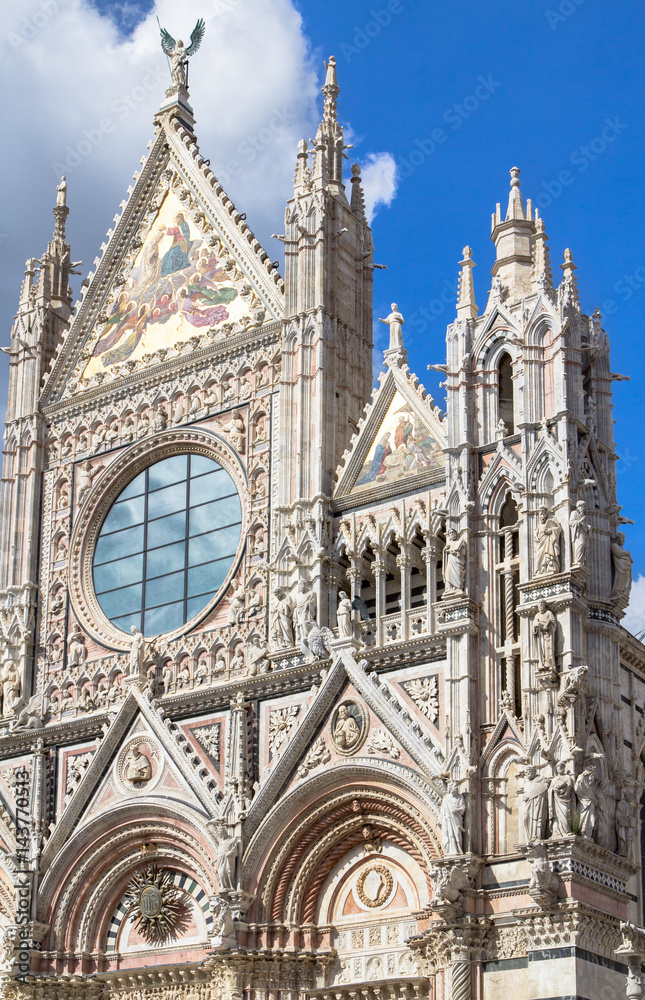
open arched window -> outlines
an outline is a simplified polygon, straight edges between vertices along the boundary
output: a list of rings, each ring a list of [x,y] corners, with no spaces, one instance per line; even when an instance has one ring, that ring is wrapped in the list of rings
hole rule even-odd
[[[512,377],[513,373],[511,357],[507,353],[503,353],[500,358],[498,369],[498,419],[503,420],[506,426],[506,431],[509,435],[514,433],[514,410],[513,381]]]

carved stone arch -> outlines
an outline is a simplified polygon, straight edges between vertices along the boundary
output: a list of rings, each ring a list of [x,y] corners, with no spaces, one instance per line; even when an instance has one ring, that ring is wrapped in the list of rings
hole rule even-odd
[[[488,513],[499,519],[503,508],[509,497],[513,497],[512,482],[507,476],[499,476],[496,482],[487,506]]]
[[[549,334],[553,337],[554,318],[548,314],[540,313],[531,320],[526,333],[526,342],[529,347],[538,348],[545,348],[549,346]]]
[[[498,368],[502,354],[509,354],[513,366],[518,361],[519,351],[516,345],[509,344],[506,338],[506,333],[515,336],[515,332],[511,330],[501,330],[497,329],[494,339],[485,341],[480,348],[473,367],[479,371],[492,372]]]
[[[508,484],[508,488],[517,487],[521,486],[521,478],[519,472],[507,465],[502,463],[500,459],[495,465],[493,469],[487,471],[479,485],[479,492],[482,509],[491,510],[492,498],[497,492],[500,482],[503,481]]]
[[[489,810],[487,827],[488,850],[492,853],[513,853],[515,843],[522,842],[519,811],[518,776],[523,757],[523,748],[513,741],[505,739],[494,749],[481,776],[489,788],[489,803],[499,802],[499,807]]]
[[[368,546],[374,549],[378,546],[378,537],[377,533],[370,523],[366,523],[362,528],[356,543],[356,555],[362,557]]]
[[[438,805],[413,786],[403,768],[393,763],[370,763],[362,760],[330,768],[291,790],[267,815],[250,842],[243,862],[244,888],[257,894],[252,917],[258,922],[311,921],[315,913],[317,895],[330,869],[345,852],[364,840],[363,829],[367,824],[388,838],[398,837],[418,861],[427,877],[433,859],[443,852],[436,827]],[[285,829],[284,816],[291,817]]]
[[[48,937],[50,946],[68,951],[104,951],[107,928],[115,907],[133,873],[142,866],[141,846],[152,841],[157,849],[154,860],[157,867],[177,867],[193,875],[209,895],[218,891],[212,872],[216,848],[201,818],[185,803],[179,806],[165,799],[143,803],[139,800],[123,803],[112,812],[108,829],[102,817],[96,818],[71,835],[49,868],[41,884],[38,903],[39,919],[51,925]]]

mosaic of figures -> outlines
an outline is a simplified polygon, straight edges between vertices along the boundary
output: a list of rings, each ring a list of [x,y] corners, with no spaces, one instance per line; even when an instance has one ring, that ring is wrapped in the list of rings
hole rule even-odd
[[[431,435],[420,419],[415,410],[397,389],[378,433],[364,461],[354,491],[364,490],[374,484],[395,481],[427,470],[440,472],[444,468],[445,462],[441,444]]]

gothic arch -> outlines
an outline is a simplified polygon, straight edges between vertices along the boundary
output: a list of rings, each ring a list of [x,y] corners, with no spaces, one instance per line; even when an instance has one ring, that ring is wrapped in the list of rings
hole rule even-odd
[[[365,829],[369,828],[406,850],[427,875],[433,860],[443,852],[436,828],[437,803],[419,796],[419,790],[411,787],[404,768],[388,762],[387,777],[383,777],[383,762],[361,763],[337,765],[295,787],[271,810],[251,840],[244,861],[245,889],[257,893],[252,918],[257,922],[310,922],[314,919],[319,893],[330,871],[349,850],[365,841]],[[292,817],[285,830],[284,816]]]

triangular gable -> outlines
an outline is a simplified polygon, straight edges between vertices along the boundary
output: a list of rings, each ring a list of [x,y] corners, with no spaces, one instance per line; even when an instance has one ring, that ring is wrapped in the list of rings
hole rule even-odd
[[[42,403],[52,403],[160,363],[189,340],[195,350],[196,338],[227,339],[265,322],[280,320],[283,310],[282,278],[202,158],[193,137],[177,121],[161,115],[154,144],[107,239],[75,313],[69,333],[61,345],[45,387]]]
[[[445,477],[445,435],[442,421],[438,410],[413,377],[400,368],[392,367],[385,374],[381,386],[367,412],[359,432],[346,456],[345,465],[340,473],[334,499],[351,496],[352,499],[374,498],[439,481]]]
[[[159,798],[173,798],[205,821],[220,817],[215,779],[202,775],[203,762],[192,763],[190,759],[196,756],[192,747],[190,757],[177,737],[178,727],[163,720],[163,713],[147,700],[136,688],[132,687],[91,760],[44,849],[43,856],[44,864],[63,850],[72,831],[95,819],[100,813],[114,807],[115,803],[133,801],[137,797],[150,801]],[[131,752],[134,747],[149,762],[149,774],[138,782]]]

